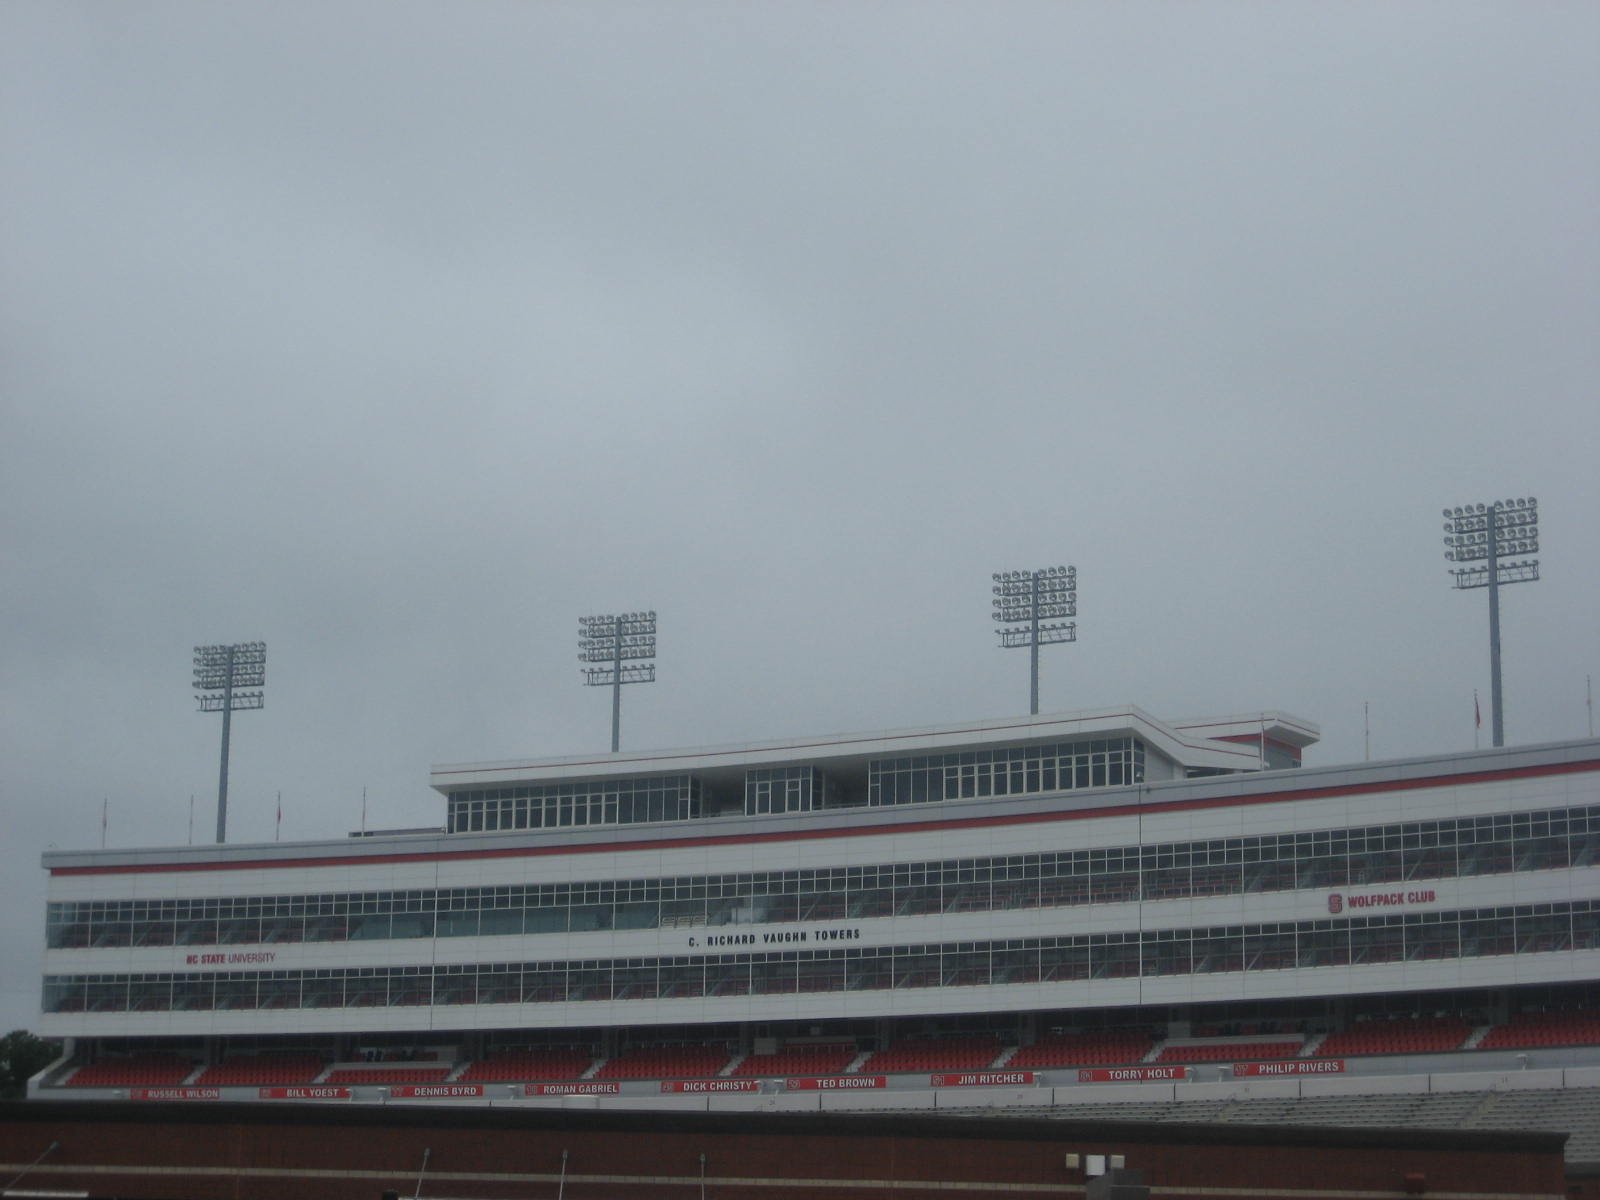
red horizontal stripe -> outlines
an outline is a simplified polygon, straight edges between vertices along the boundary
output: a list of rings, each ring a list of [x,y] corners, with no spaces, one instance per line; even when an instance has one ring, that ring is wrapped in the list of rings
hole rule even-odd
[[[1435,776],[1274,792],[1259,795],[1104,806],[1070,811],[982,817],[935,819],[902,824],[854,825],[814,830],[677,838],[653,841],[609,841],[548,847],[514,847],[424,852],[189,863],[151,863],[50,868],[52,876],[104,875],[303,868],[323,868],[422,862],[463,861],[606,852],[655,851],[952,830],[986,828],[1253,805],[1454,786],[1502,780],[1572,774],[1600,769],[1600,759],[1580,762],[1476,772],[1453,776]],[[615,836],[616,827],[607,827],[599,836]]]

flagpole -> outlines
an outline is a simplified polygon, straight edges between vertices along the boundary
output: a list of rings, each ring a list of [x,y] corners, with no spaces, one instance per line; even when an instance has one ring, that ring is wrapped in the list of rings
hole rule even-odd
[[[1474,691],[1474,713],[1475,717],[1474,728],[1474,749],[1479,749],[1479,737],[1482,723],[1481,716],[1481,709],[1479,703],[1478,692],[1476,688]]]
[[[281,837],[282,806],[281,797],[281,789],[277,794],[277,810],[275,834],[275,842],[279,841]]]

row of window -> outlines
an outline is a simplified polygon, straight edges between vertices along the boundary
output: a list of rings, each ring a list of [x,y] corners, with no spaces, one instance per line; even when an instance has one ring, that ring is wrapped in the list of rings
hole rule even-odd
[[[699,779],[686,775],[589,781],[461,791],[449,794],[447,831],[453,833],[575,827],[686,820],[701,816],[702,791]]]
[[[760,815],[772,813],[790,813],[837,807],[845,803],[842,792],[832,778],[812,766],[751,769],[746,773],[744,811],[748,815]]]
[[[868,804],[873,806],[931,802],[967,798],[1026,795],[1063,790],[1136,784],[1144,781],[1145,748],[1141,739],[1121,738],[920,756],[874,761],[868,767]]]
[[[870,806],[933,802],[952,799],[1031,794],[1138,783],[1144,780],[1145,746],[1138,738],[1123,738],[929,755],[869,762],[866,796],[851,799],[814,766],[759,768],[746,773],[743,810],[750,815],[804,811],[864,802]],[[688,775],[521,785],[455,792],[449,796],[447,829],[450,833],[573,827],[691,819],[702,815],[704,805],[700,780]]]
[[[1461,911],[1183,930],[1116,933],[946,944],[789,951],[718,956],[191,974],[176,973],[53,975],[45,978],[43,1004],[46,1012],[334,1008],[633,1000],[1015,984],[1263,971],[1556,952],[1600,947],[1600,900]]]
[[[274,943],[526,934],[862,919],[1348,887],[1592,865],[1600,854],[1600,806],[1249,838],[811,870],[494,887],[171,900],[58,902],[48,905],[47,944],[52,948]]]

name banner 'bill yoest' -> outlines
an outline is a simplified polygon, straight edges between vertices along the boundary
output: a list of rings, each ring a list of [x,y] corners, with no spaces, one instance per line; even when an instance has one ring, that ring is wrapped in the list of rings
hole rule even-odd
[[[1235,1063],[1232,1069],[1235,1077],[1265,1076],[1293,1076],[1336,1073],[1343,1073],[1346,1068],[1345,1060],[1317,1059],[1269,1062]]]
[[[346,1100],[352,1098],[351,1088],[339,1086],[279,1086],[258,1088],[258,1098],[264,1100]]]
[[[795,1077],[786,1079],[785,1084],[786,1090],[854,1090],[887,1088],[887,1077],[882,1075],[873,1076],[863,1075],[844,1075],[825,1077]]]
[[[221,1098],[220,1089],[208,1087],[158,1087],[154,1088],[132,1088],[129,1093],[130,1099],[140,1101],[166,1101],[217,1100]]]
[[[660,1086],[663,1093],[682,1093],[693,1094],[758,1092],[761,1087],[760,1081],[753,1079],[710,1079],[708,1080],[683,1080],[662,1082]]]
[[[395,1085],[390,1088],[390,1098],[428,1099],[480,1097],[485,1094],[484,1084],[448,1084],[418,1085]]]
[[[955,1074],[935,1074],[930,1076],[930,1084],[934,1087],[992,1086],[1032,1086],[1035,1081],[1035,1073],[1031,1071],[1002,1071]]]
[[[569,1082],[565,1083],[524,1084],[523,1095],[528,1096],[613,1095],[620,1094],[620,1082]]]
[[[1086,1068],[1078,1070],[1078,1081],[1084,1083],[1164,1081],[1181,1080],[1185,1078],[1185,1068],[1181,1066],[1149,1066],[1143,1067],[1109,1068]]]

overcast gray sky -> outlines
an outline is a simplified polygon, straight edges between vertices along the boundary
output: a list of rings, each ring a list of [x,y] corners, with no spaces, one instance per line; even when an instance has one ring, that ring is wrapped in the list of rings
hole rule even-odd
[[[995,648],[989,573],[1068,562],[1080,569],[1080,643],[1045,652],[1041,704],[1049,712],[1130,700],[1163,717],[1283,708],[1322,724],[1311,765],[1360,760],[1368,702],[1373,758],[1470,748],[1474,688],[1489,706],[1485,595],[1452,591],[1440,540],[1442,506],[1532,493],[1542,501],[1544,579],[1504,594],[1507,739],[1526,743],[1586,734],[1585,675],[1600,673],[1596,472],[1600,457],[1600,8],[1592,3],[257,3],[7,3],[0,7],[0,646],[0,1031],[35,1019],[44,909],[43,849],[97,846],[105,800],[111,846],[178,844],[213,831],[220,718],[194,712],[189,654],[197,642],[267,641],[267,708],[235,719],[229,840],[271,840],[280,789],[285,840],[339,836],[359,825],[364,786],[375,827],[440,822],[429,764],[605,749],[610,695],[579,686],[576,617],[646,607],[659,612],[659,682],[624,692],[624,746],[696,745],[1025,713],[1027,656]]]

